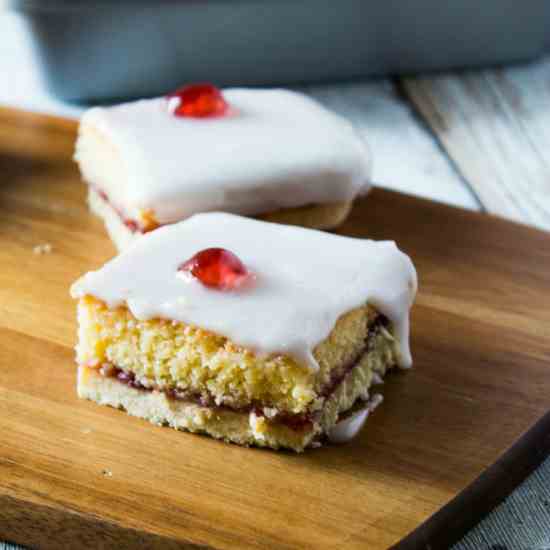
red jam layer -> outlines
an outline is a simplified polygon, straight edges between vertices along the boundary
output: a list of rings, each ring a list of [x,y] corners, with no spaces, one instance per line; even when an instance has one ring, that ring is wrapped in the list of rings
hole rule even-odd
[[[132,388],[144,391],[160,391],[166,394],[168,398],[197,404],[197,405],[214,410],[225,411],[229,411],[239,413],[251,413],[253,410],[258,417],[264,417],[263,408],[258,402],[245,407],[233,407],[226,405],[216,405],[211,398],[203,395],[199,395],[173,389],[164,389],[160,390],[155,387],[149,387],[142,384],[136,380],[134,374],[115,367],[109,367],[100,371],[103,376],[112,377]],[[313,425],[314,415],[304,414],[296,414],[278,413],[276,417],[270,420],[277,423],[283,424],[296,431],[301,431],[311,429]]]
[[[338,372],[333,374],[327,385],[321,390],[320,394],[326,398],[330,397],[332,394],[340,384],[362,360],[363,356],[374,349],[375,341],[381,329],[381,327],[388,328],[390,324],[389,319],[380,313],[375,319],[369,328],[369,331],[365,343],[365,347],[358,352],[357,356],[350,361]]]
[[[139,233],[144,234],[160,227],[163,224],[160,224],[154,227],[149,229],[141,227],[138,221],[131,219],[125,217],[122,212],[118,208],[113,205],[108,196],[104,191],[94,186],[92,186],[95,192],[99,195],[101,199],[105,202],[112,208],[123,223],[132,233]]]
[[[216,405],[212,397],[195,394],[175,389],[162,389],[152,386],[146,386],[137,381],[134,374],[112,366],[105,366],[99,370],[103,376],[115,378],[122,383],[142,391],[162,391],[169,398],[194,403],[203,407],[223,411],[230,411],[238,413],[249,413],[253,411],[258,417],[265,417],[263,410],[264,404],[256,402],[244,407],[232,407],[228,405]],[[369,353],[373,349],[375,338],[381,327],[389,327],[389,321],[385,316],[379,315],[372,324],[364,347],[356,358],[335,375],[320,393],[327,400],[342,382],[360,362],[365,354]],[[295,431],[305,431],[311,429],[321,413],[317,411],[313,413],[293,414],[279,412],[274,418],[267,418],[271,422],[281,424]]]

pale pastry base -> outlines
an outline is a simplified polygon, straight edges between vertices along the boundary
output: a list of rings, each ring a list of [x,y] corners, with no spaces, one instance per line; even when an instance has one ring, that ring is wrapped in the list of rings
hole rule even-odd
[[[257,216],[255,218],[270,222],[292,225],[301,226],[314,229],[322,229],[326,230],[335,228],[343,223],[349,214],[353,205],[353,201],[346,201],[342,202],[338,202],[285,209]]]
[[[318,441],[323,434],[327,434],[336,423],[340,415],[351,408],[358,399],[368,399],[368,389],[372,384],[374,371],[382,377],[391,365],[382,363],[379,359],[372,361],[369,352],[344,380],[325,403],[319,420],[308,430],[294,430],[282,424],[270,421],[263,417],[258,417],[253,413],[232,411],[227,409],[212,409],[193,403],[167,398],[164,393],[155,391],[150,392],[133,388],[113,378],[103,376],[95,369],[79,365],[78,372],[77,391],[79,397],[91,400],[99,404],[126,410],[128,414],[145,419],[156,425],[167,425],[179,430],[207,434],[214,438],[247,446],[252,445],[276,449],[285,448],[300,452],[313,443]]]
[[[317,229],[332,229],[341,224],[347,217],[352,207],[353,201],[348,201],[286,209],[256,216],[260,220],[290,225],[294,225]],[[88,202],[91,211],[102,219],[110,237],[120,252],[129,246],[143,234],[132,232],[123,222],[115,209],[98,194],[93,188],[89,187]]]

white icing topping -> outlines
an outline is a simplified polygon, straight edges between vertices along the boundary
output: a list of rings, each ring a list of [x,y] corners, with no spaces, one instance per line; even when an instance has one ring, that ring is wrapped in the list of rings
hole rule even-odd
[[[336,423],[334,427],[328,432],[328,438],[331,443],[340,444],[349,442],[352,439],[360,432],[366,421],[370,413],[374,411],[383,401],[383,396],[379,394],[375,394],[370,401],[366,402],[364,408],[361,409],[355,412],[348,417]]]
[[[136,318],[145,319],[157,317],[180,321],[213,331],[261,354],[285,353],[314,368],[318,367],[312,353],[315,346],[327,337],[342,314],[369,302],[393,322],[400,345],[402,367],[412,364],[409,349],[409,312],[416,290],[416,272],[408,256],[399,251],[394,242],[355,239],[302,228],[268,223],[224,213],[197,214],[183,222],[161,228],[146,235],[98,271],[89,272],[73,285],[71,292],[74,298],[93,295],[112,308],[125,304]],[[209,247],[223,247],[236,254],[254,275],[254,283],[235,291],[220,291],[207,288],[194,278],[182,277],[177,267],[198,252]]]
[[[152,210],[158,222],[167,223],[181,220],[195,213],[217,210],[250,215],[306,205],[352,200],[358,193],[368,189],[369,157],[365,144],[347,121],[304,95],[284,90],[255,90],[234,88],[223,92],[232,110],[230,116],[202,119],[173,116],[167,98],[143,100],[106,108],[92,108],[83,115],[75,157],[87,181],[107,193],[112,204],[128,218],[138,219],[140,210]]]

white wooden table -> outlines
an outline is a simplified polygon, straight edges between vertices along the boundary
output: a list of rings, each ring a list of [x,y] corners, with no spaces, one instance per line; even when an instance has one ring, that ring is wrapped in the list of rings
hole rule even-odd
[[[303,89],[329,107],[349,118],[369,142],[374,159],[374,180],[378,185],[463,207],[487,212],[550,230],[550,57],[527,65],[481,71],[343,84],[317,85]],[[503,504],[458,545],[459,549],[489,548],[489,544],[507,541],[513,544],[537,543],[537,548],[550,547],[550,528],[544,533],[550,515],[550,459]],[[48,96],[41,84],[36,66],[16,14],[3,13],[0,0],[0,104],[77,118],[83,108],[61,103]]]

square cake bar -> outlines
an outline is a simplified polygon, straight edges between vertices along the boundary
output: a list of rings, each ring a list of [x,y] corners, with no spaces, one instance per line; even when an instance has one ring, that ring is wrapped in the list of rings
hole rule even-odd
[[[370,160],[366,145],[348,122],[303,94],[284,90],[227,89],[222,92],[210,86],[185,87],[180,94],[88,110],[81,119],[75,157],[84,179],[89,185],[89,204],[92,211],[102,218],[114,243],[121,251],[140,236],[161,226],[181,221],[196,213],[210,211],[224,211],[284,223],[324,229],[335,227],[345,219],[356,196],[367,191],[370,172]],[[189,94],[195,102],[206,101],[200,94],[205,88],[228,108],[211,116],[195,116],[194,111],[178,111]]]
[[[379,242],[343,237],[302,228],[279,225],[222,213],[201,214],[149,234],[98,271],[88,273],[72,286],[72,296],[78,299],[79,336],[77,350],[79,395],[102,404],[125,409],[129,414],[191,432],[200,432],[234,443],[300,451],[329,437],[351,410],[367,408],[374,403],[371,388],[390,368],[410,366],[409,313],[416,290],[416,273],[410,259],[391,242]]]

